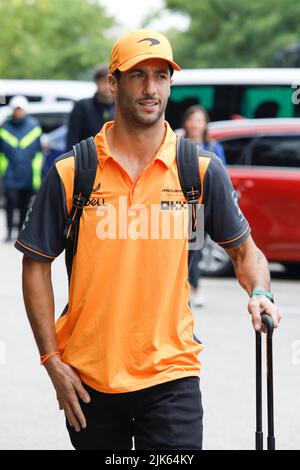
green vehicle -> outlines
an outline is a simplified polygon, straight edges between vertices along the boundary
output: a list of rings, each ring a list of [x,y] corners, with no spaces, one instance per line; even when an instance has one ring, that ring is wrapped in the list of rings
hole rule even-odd
[[[300,117],[300,68],[251,68],[229,69],[192,69],[175,72],[171,95],[167,110],[167,119],[173,128],[177,129],[181,127],[181,119],[184,112],[190,105],[199,104],[206,108],[212,121],[229,120],[241,117],[248,118],[277,118]]]

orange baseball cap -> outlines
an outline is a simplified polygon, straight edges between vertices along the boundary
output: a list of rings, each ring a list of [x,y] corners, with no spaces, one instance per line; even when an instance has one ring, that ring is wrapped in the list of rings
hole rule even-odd
[[[109,69],[110,73],[112,73],[117,69],[123,72],[133,67],[138,63],[148,59],[156,58],[166,60],[176,70],[181,71],[180,67],[174,62],[172,48],[167,38],[160,33],[144,29],[140,29],[127,33],[116,42],[112,50],[111,55]]]

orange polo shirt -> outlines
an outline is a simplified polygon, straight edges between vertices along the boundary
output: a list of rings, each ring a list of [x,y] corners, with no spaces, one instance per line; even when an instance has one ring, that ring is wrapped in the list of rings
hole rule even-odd
[[[180,186],[176,162],[176,136],[167,123],[164,141],[153,159],[133,182],[109,149],[105,134],[112,122],[106,123],[95,138],[99,163],[92,193],[81,215],[77,252],[74,258],[69,288],[69,304],[56,324],[58,347],[63,361],[76,369],[84,383],[99,391],[113,393],[134,391],[183,377],[198,376],[201,366],[198,356],[203,347],[194,337],[194,317],[189,305],[188,260],[185,236],[175,236],[173,227],[186,210],[185,199]],[[74,171],[74,158],[72,154],[67,154],[57,160],[31,210],[15,245],[21,252],[45,262],[51,262],[64,249],[62,237],[66,213],[72,206]],[[202,180],[210,162],[209,158],[203,158]],[[151,214],[152,207],[156,207],[154,227]],[[241,227],[239,237],[245,237],[245,227]]]

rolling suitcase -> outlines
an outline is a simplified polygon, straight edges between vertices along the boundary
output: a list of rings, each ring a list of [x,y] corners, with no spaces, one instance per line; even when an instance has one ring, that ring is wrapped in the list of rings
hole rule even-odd
[[[270,450],[275,450],[274,421],[274,411],[273,388],[273,345],[272,343],[274,326],[272,318],[266,314],[262,314],[262,321],[265,325],[267,329],[266,340],[267,371],[267,399],[268,421],[268,426],[267,449]],[[261,333],[256,331],[256,411],[256,433],[255,437],[256,443],[256,450],[263,450],[262,412],[262,344]]]

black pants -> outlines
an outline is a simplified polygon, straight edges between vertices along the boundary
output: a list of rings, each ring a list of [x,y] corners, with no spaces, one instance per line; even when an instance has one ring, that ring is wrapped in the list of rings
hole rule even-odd
[[[91,397],[91,402],[87,404],[80,402],[87,421],[87,428],[81,430],[78,434],[67,422],[67,426],[73,446],[77,450],[132,450],[132,436],[134,436],[135,450],[153,450],[174,449],[179,450],[183,449],[202,450],[202,425],[203,411],[198,377],[187,377],[150,387],[139,391],[111,394],[99,392],[92,389],[84,384]]]
[[[25,189],[17,190],[5,188],[5,192],[6,204],[6,208],[7,228],[8,236],[11,236],[13,225],[14,209],[19,209],[18,230],[20,231],[28,209],[31,197],[33,193],[31,189]]]

